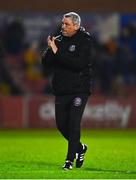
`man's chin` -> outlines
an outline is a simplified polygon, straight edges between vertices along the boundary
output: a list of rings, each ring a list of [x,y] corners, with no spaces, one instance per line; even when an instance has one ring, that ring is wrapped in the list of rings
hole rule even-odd
[[[69,35],[65,32],[62,32],[63,37],[64,36],[68,36]]]

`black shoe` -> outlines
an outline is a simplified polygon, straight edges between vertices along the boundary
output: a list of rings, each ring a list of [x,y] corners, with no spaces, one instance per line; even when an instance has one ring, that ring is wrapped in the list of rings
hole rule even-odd
[[[66,160],[65,163],[62,168],[65,170],[72,170],[73,166],[73,162],[69,161],[71,160]]]
[[[82,145],[83,149],[78,153],[76,153],[76,168],[79,168],[83,165],[84,159],[85,154],[87,150],[87,145],[83,144]]]

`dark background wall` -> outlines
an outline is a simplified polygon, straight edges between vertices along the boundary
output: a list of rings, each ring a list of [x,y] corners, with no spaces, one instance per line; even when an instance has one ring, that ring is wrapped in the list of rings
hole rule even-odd
[[[1,0],[0,5],[0,11],[43,11],[86,11],[91,12],[89,11],[96,12],[131,12],[135,13],[136,11],[136,0],[5,0],[3,1]]]

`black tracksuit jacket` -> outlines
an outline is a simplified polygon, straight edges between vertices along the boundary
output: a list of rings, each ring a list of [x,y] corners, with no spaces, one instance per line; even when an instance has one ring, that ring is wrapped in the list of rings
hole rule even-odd
[[[79,94],[82,93],[90,94],[92,90],[92,55],[91,51],[92,45],[92,38],[89,33],[88,33],[82,28],[80,28],[72,37],[68,37],[64,36],[61,33],[60,35],[55,41],[56,44],[58,48],[58,50],[56,54],[53,53],[51,49],[47,48],[42,57],[42,64],[47,68],[53,67],[53,73],[52,86],[54,94],[57,95]]]

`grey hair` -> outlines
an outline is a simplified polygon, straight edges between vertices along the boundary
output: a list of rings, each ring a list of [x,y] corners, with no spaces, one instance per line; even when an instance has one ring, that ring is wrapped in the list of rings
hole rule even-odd
[[[81,22],[81,18],[80,17],[77,13],[73,12],[70,12],[65,14],[64,13],[63,18],[65,17],[66,18],[71,18],[72,22],[75,24],[79,25],[80,27]]]

